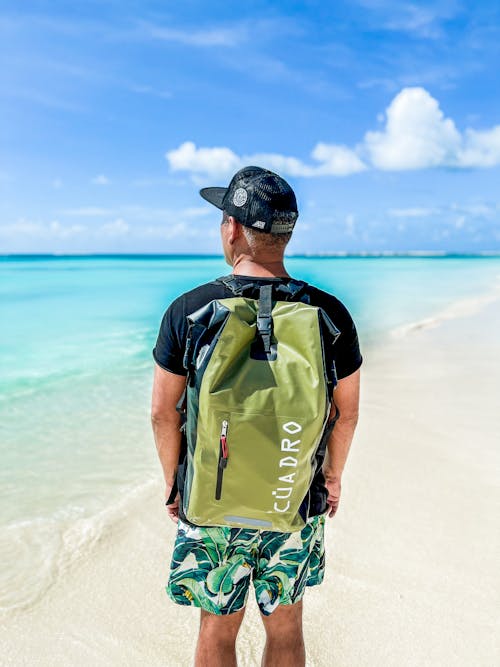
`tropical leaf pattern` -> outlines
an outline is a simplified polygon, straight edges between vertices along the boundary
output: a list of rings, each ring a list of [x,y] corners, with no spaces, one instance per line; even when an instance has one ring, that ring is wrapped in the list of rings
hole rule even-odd
[[[317,585],[323,581],[325,565],[324,536],[325,515],[319,515],[310,519],[302,531],[283,533],[254,529],[219,526],[213,527],[196,527],[179,520],[168,583],[166,589],[170,599],[179,604],[200,607],[214,614],[223,615],[237,611],[245,606],[251,581],[254,585],[257,602],[262,613],[269,616],[279,604],[293,604],[301,599],[307,586]]]

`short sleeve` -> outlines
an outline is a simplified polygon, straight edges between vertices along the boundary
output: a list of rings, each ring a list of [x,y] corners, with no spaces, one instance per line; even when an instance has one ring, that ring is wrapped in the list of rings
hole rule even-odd
[[[183,365],[184,348],[187,334],[187,322],[185,314],[184,302],[182,298],[177,298],[169,307],[164,314],[160,326],[157,338],[156,344],[152,351],[153,357],[158,365],[166,370],[179,375],[186,375],[187,372]]]
[[[350,375],[356,371],[361,365],[363,360],[360,349],[358,336],[355,323],[345,307],[340,328],[341,334],[333,345],[333,356],[335,363],[337,378],[341,379]]]

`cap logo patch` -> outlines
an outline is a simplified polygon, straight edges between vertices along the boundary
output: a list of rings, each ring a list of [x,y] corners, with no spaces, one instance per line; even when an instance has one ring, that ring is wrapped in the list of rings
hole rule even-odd
[[[237,188],[234,193],[233,198],[233,204],[238,207],[242,207],[247,201],[248,197],[247,191],[243,188]]]
[[[252,227],[255,227],[261,229],[265,228],[266,224],[265,221],[258,220],[253,223],[252,222]]]

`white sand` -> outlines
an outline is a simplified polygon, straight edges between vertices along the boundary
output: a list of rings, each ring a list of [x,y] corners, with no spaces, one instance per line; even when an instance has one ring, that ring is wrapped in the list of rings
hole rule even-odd
[[[494,482],[499,470],[500,430],[498,405],[500,309],[496,303],[487,305],[477,317],[448,320],[438,328],[413,331],[401,340],[388,341],[386,348],[364,353],[361,419],[344,476],[340,509],[327,525],[327,572],[324,584],[308,590],[305,599],[305,631],[308,665],[341,667],[435,665],[492,666],[500,663],[498,631],[500,540],[497,521],[500,513],[500,491]],[[121,521],[53,587],[35,607],[6,619],[0,632],[4,665],[157,667],[191,665],[197,631],[199,610],[174,605],[164,591],[175,530],[165,513],[161,481],[154,492],[146,488]],[[238,641],[239,665],[259,665],[264,631],[252,596]]]

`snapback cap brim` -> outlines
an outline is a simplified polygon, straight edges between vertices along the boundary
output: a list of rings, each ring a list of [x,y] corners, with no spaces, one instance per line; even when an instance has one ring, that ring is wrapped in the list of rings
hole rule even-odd
[[[218,208],[222,210],[223,208],[223,201],[228,188],[220,187],[208,187],[200,190],[200,194],[204,199]]]

